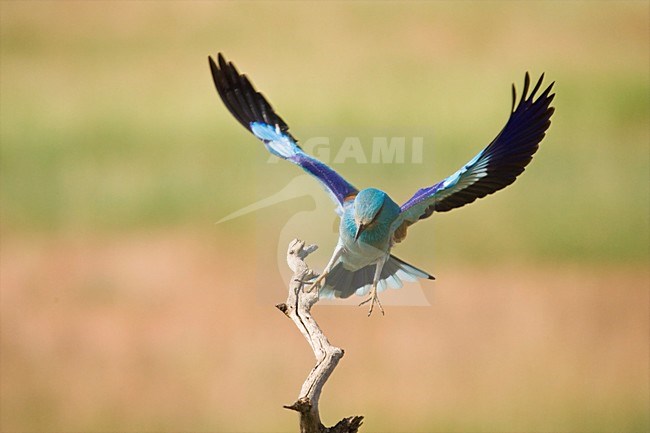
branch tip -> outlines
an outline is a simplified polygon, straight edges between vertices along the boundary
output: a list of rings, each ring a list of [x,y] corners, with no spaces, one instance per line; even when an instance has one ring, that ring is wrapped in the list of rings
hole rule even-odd
[[[291,405],[284,405],[283,408],[291,410],[296,411],[300,413],[308,413],[312,410],[312,405],[309,399],[310,398],[302,397],[295,402]]]
[[[351,433],[357,433],[360,427],[363,423],[364,416],[352,416],[343,419],[334,426],[328,429],[328,433],[344,433],[342,432]]]

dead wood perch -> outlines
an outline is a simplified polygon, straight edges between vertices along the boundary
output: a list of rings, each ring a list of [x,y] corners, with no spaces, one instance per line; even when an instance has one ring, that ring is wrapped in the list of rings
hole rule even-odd
[[[300,412],[300,433],[357,433],[363,421],[363,416],[354,416],[343,419],[333,426],[328,428],[321,423],[318,404],[322,389],[331,374],[344,354],[343,350],[330,344],[327,338],[311,315],[310,309],[318,300],[317,290],[307,292],[302,290],[303,283],[317,275],[308,267],[304,261],[307,256],[318,248],[316,244],[307,246],[302,240],[294,239],[289,245],[287,256],[287,262],[293,273],[288,292],[287,302],[275,306],[293,321],[310,345],[316,358],[316,364],[309,374],[302,387],[297,401],[291,405],[283,407]]]

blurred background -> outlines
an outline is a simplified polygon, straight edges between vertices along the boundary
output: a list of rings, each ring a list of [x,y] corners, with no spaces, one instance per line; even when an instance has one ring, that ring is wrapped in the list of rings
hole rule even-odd
[[[272,306],[286,298],[283,232],[322,246],[310,262],[321,267],[335,242],[334,214],[308,194],[227,222],[214,224],[226,215],[280,191],[302,172],[288,163],[269,164],[267,152],[226,112],[213,87],[206,57],[222,51],[252,78],[302,140],[322,131],[334,137],[409,134],[425,135],[422,164],[359,164],[353,159],[331,164],[355,185],[383,187],[398,202],[455,171],[493,138],[505,123],[511,105],[510,83],[521,89],[525,70],[556,82],[553,124],[532,164],[514,185],[496,195],[414,226],[396,254],[436,275],[437,281],[421,285],[431,307],[388,307],[386,316],[367,317],[365,308],[317,306],[314,312],[331,341],[347,352],[325,389],[320,408],[326,425],[350,415],[365,414],[364,432],[644,432],[649,430],[649,219],[650,5],[646,2],[368,2],[340,3],[278,2],[1,2],[0,159],[1,427],[5,432],[165,432],[297,432],[297,416],[281,407],[294,401],[314,359],[297,329]],[[310,224],[291,223],[292,215],[312,211]],[[331,140],[333,155],[342,141]]]

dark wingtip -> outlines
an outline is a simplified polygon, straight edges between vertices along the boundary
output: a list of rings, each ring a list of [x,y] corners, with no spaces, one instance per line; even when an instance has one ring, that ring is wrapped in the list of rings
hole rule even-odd
[[[528,94],[529,86],[530,88],[530,76],[528,70],[525,74],[524,89],[523,87],[522,94],[522,101],[526,99]]]
[[[539,89],[543,81],[544,77],[544,73],[542,73],[535,86],[532,91],[530,95],[530,99],[532,100]]]
[[[219,63],[221,64],[225,63],[225,60],[223,55],[220,51],[217,56],[218,58]]]
[[[217,65],[212,57],[213,56],[208,56],[209,63],[213,78],[218,70]]]
[[[433,277],[435,276],[429,275],[427,279],[431,280],[435,280],[437,278]]]
[[[216,88],[218,93],[220,93],[219,89],[218,78],[219,70],[212,56],[208,56],[209,64],[213,82]]]
[[[288,127],[279,115],[274,111],[272,107],[262,94],[256,90],[245,74],[240,74],[233,62],[227,61],[220,51],[215,59],[209,56],[210,67],[215,85],[218,93],[226,107],[231,113],[246,129],[251,130],[251,123],[259,122],[277,126],[292,139],[296,141],[288,132]]]

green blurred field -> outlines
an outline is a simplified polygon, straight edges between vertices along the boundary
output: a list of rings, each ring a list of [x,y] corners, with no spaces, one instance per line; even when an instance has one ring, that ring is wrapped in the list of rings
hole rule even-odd
[[[2,334],[2,431],[290,431],[297,421],[281,409],[297,392],[311,362],[307,347],[271,306],[282,298],[282,265],[276,266],[281,229],[323,246],[315,262],[324,262],[334,241],[332,214],[315,212],[324,234],[305,224],[285,227],[293,213],[313,209],[316,198],[300,198],[224,224],[213,224],[225,215],[279,191],[301,172],[288,164],[268,164],[265,149],[242,129],[217,99],[206,58],[221,51],[246,72],[302,140],[321,130],[334,137],[428,131],[422,164],[333,164],[354,185],[383,187],[399,202],[458,169],[495,136],[507,119],[512,81],[521,89],[524,71],[556,81],[553,124],[531,165],[512,188],[413,228],[399,255],[436,273],[435,291],[425,287],[433,308],[395,308],[383,319],[367,320],[361,310],[323,307],[324,326],[348,352],[325,392],[322,410],[326,421],[359,412],[368,416],[364,431],[566,432],[649,431],[648,325],[650,178],[650,7],[647,2],[418,2],[410,3],[186,2],[0,2],[0,203]],[[297,349],[288,360],[272,341],[284,341]],[[253,419],[245,415],[252,403],[260,412]]]

